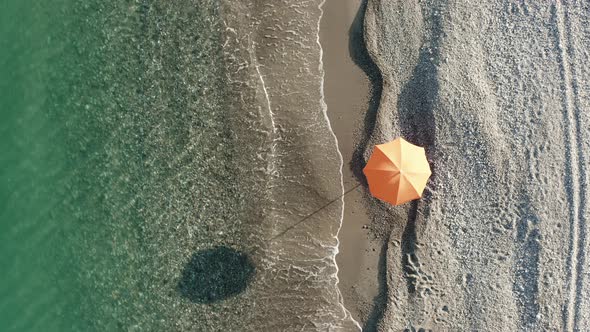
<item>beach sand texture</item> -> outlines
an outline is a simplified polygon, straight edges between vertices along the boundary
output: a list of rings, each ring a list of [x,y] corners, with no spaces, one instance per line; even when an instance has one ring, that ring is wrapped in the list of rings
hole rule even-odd
[[[370,198],[365,202],[374,220],[370,228],[376,234],[387,233],[383,281],[385,301],[373,309],[378,331],[467,330],[492,331],[583,330],[590,325],[590,280],[587,267],[589,206],[588,167],[590,148],[589,80],[590,7],[583,2],[429,1],[388,1],[368,0],[364,21],[365,43],[370,55],[382,74],[383,91],[375,113],[368,112],[364,135],[357,139],[364,153],[361,164],[369,157],[373,146],[402,136],[412,143],[426,147],[433,173],[423,200],[397,207]]]

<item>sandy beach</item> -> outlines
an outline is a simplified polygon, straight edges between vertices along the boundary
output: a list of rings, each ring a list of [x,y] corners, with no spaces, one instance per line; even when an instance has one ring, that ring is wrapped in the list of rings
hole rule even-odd
[[[590,73],[587,48],[590,41],[588,7],[575,1],[537,4],[488,1],[482,3],[387,1],[370,0],[356,17],[352,9],[360,6],[353,1],[339,7],[326,2],[323,33],[326,73],[326,102],[345,162],[344,182],[350,189],[360,182],[361,186],[345,195],[344,220],[340,234],[339,277],[345,305],[367,331],[477,330],[486,331],[577,331],[589,326],[589,282],[586,255],[588,251],[588,154],[590,150],[590,119],[585,110],[589,102],[586,90]],[[433,173],[422,200],[395,207],[369,197],[359,172],[375,146],[400,136],[426,149]],[[364,44],[379,73],[361,56],[365,50],[358,44],[358,25],[364,30]],[[330,27],[350,25],[348,40]]]
[[[379,268],[383,262],[378,259],[384,255],[382,242],[369,229],[371,219],[363,203],[366,198],[363,185],[364,179],[360,176],[357,159],[357,139],[363,135],[360,131],[364,124],[370,101],[380,94],[379,88],[375,89],[371,81],[378,73],[376,67],[371,68],[371,61],[364,46],[362,26],[364,11],[360,0],[327,0],[322,7],[324,12],[320,28],[320,40],[322,44],[325,75],[324,90],[328,113],[333,129],[338,139],[339,148],[343,158],[343,182],[345,191],[343,220],[339,235],[340,244],[337,262],[339,269],[339,287],[343,295],[345,306],[356,320],[362,322],[375,321],[374,304],[383,302],[379,289]]]

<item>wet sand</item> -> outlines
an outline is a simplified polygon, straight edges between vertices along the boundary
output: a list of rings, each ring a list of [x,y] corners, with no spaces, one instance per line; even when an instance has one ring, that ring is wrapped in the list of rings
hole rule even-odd
[[[248,241],[257,240],[261,242],[251,258],[258,271],[248,290],[256,302],[256,310],[245,309],[253,314],[250,322],[242,320],[243,327],[237,330],[276,331],[306,331],[310,329],[348,331],[360,329],[342,305],[335,259],[338,249],[337,233],[341,222],[342,203],[338,198],[342,195],[341,160],[326,112],[322,90],[324,77],[319,39],[322,0],[308,2],[244,1],[237,2],[227,1],[222,9],[226,26],[225,33],[224,50],[229,66],[231,89],[234,93],[230,109],[237,109],[244,117],[236,119],[231,131],[241,128],[239,141],[248,142],[248,153],[239,153],[250,165],[241,170],[256,174],[262,187],[256,200],[251,200],[247,205],[251,210],[247,215],[253,227],[247,230]],[[254,137],[264,141],[258,146],[251,144]]]
[[[339,287],[343,295],[345,307],[350,311],[353,317],[363,325],[371,315],[373,305],[379,293],[378,271],[379,261],[382,245],[369,231],[370,220],[363,202],[365,193],[361,181],[354,169],[355,145],[361,135],[359,131],[363,126],[371,97],[371,84],[370,79],[361,66],[354,62],[362,61],[364,47],[362,43],[362,13],[360,0],[327,0],[323,7],[324,14],[322,20],[320,30],[325,75],[324,90],[328,113],[332,127],[338,139],[339,148],[343,158],[343,181],[345,190],[343,223],[339,235],[340,244],[337,262],[339,269]]]

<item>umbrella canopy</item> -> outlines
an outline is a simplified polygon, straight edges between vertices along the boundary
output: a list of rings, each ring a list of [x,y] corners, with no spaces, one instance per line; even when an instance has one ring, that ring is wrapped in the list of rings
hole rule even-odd
[[[374,150],[368,162],[363,171],[368,181],[370,191],[373,196],[394,205],[402,204],[421,197],[422,193],[431,174],[431,170],[426,157],[424,148],[412,144],[400,137],[388,143],[376,145]]]

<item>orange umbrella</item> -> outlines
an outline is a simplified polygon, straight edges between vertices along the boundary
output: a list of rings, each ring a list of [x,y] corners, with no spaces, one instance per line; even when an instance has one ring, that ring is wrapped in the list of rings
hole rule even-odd
[[[388,202],[394,205],[398,205],[421,197],[422,193],[431,174],[431,170],[427,161],[424,148],[412,144],[400,137],[388,143],[376,145],[373,153],[363,171],[368,181],[370,193],[375,197]]]

